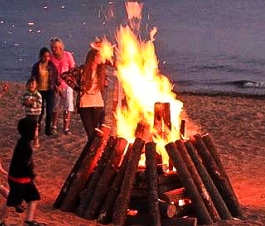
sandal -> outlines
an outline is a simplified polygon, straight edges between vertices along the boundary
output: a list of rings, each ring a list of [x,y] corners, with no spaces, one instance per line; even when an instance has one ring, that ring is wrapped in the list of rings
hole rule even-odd
[[[43,226],[47,224],[44,223],[40,223],[36,221],[24,221],[25,225],[28,226]]]

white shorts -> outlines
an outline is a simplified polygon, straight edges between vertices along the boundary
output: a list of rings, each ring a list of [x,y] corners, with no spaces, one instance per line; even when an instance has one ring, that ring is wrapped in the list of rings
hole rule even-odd
[[[58,94],[55,95],[54,107],[53,111],[55,112],[59,112],[60,110],[69,111],[74,111],[73,94],[73,89],[67,86],[68,87],[63,88],[62,91],[62,96],[58,96],[60,95]]]

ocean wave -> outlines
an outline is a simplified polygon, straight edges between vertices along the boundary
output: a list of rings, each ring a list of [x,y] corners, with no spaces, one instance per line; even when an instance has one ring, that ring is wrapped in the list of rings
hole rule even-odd
[[[209,70],[207,71],[212,70],[222,72],[234,73],[239,74],[260,74],[264,73],[263,71],[256,69],[255,69],[237,68],[230,65],[203,65],[199,66],[193,66],[192,69],[195,69],[199,71],[202,70],[200,71]]]
[[[229,84],[237,86],[241,88],[257,88],[264,89],[265,87],[265,81],[257,81],[253,82],[255,81],[243,80],[238,80],[240,81],[235,81],[227,82],[224,84]]]
[[[173,81],[176,85],[181,86],[189,87],[191,86],[198,85],[217,86],[235,86],[238,88],[244,88],[261,89],[265,89],[265,81],[259,81],[241,80],[233,81],[223,82],[211,80],[206,81],[206,80],[197,81],[187,80],[179,80],[177,81]]]

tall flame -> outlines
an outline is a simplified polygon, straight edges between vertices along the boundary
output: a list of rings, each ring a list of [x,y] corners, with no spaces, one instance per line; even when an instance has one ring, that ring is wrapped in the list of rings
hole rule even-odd
[[[162,102],[170,103],[171,113],[172,117],[171,122],[172,126],[171,131],[167,131],[168,135],[167,137],[157,136],[153,136],[153,140],[157,143],[157,151],[162,155],[163,163],[168,164],[168,156],[163,146],[170,141],[174,141],[180,138],[179,132],[180,120],[180,115],[183,106],[182,102],[176,99],[176,94],[172,92],[172,85],[167,78],[159,73],[158,66],[158,61],[155,52],[155,48],[152,41],[143,42],[138,39],[129,26],[123,27],[122,25],[117,33],[118,51],[117,75],[122,84],[127,100],[127,107],[118,108],[115,115],[117,123],[117,134],[129,140],[133,140],[138,121],[139,122],[144,122],[152,128],[150,132],[155,134],[154,128],[154,106],[156,102]]]

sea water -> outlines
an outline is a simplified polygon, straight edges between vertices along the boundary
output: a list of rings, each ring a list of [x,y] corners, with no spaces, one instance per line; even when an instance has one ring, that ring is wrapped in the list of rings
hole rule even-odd
[[[141,1],[144,5],[140,33],[141,40],[148,40],[148,33],[152,27],[158,27],[155,43],[161,73],[167,76],[174,82],[176,91],[239,93],[265,95],[265,0],[146,0]],[[73,52],[77,64],[82,64],[89,49],[89,43],[93,41],[95,37],[106,35],[111,41],[115,43],[115,32],[118,27],[127,23],[124,1],[112,0],[51,0],[0,0],[0,81],[24,81],[29,78],[32,64],[38,60],[38,53],[41,47],[48,46],[50,37],[60,37],[64,42],[67,50]]]

